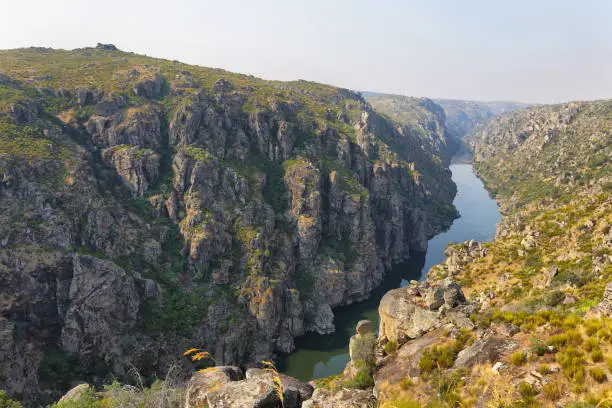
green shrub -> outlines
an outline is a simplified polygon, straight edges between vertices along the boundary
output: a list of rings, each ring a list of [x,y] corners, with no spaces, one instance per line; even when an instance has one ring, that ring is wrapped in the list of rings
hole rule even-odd
[[[592,361],[595,363],[602,362],[604,359],[604,355],[602,350],[598,348],[591,353],[591,355]]]
[[[398,345],[396,341],[391,340],[387,342],[384,347],[384,350],[386,354],[391,354],[393,353],[398,349]]]
[[[526,361],[526,353],[523,351],[517,351],[512,354],[510,358],[511,363],[516,366],[520,366],[524,364]]]
[[[421,408],[422,406],[418,401],[407,399],[405,399],[401,398],[403,399],[398,399],[390,400],[384,403],[381,407],[382,408]]]
[[[584,379],[585,361],[583,353],[574,347],[568,347],[564,352],[557,355],[557,360],[561,365],[564,373],[567,377],[572,379],[579,383],[583,382]]]
[[[404,390],[406,390],[413,386],[414,384],[410,377],[404,377],[400,382],[400,387]]]
[[[374,379],[370,372],[369,368],[361,368],[356,374],[352,380],[346,382],[345,385],[347,388],[366,389],[372,387],[374,384]]]
[[[0,390],[0,408],[22,408],[22,406],[19,402],[12,399],[2,390]]]
[[[427,349],[421,357],[419,361],[419,368],[422,372],[427,373],[433,371],[436,367],[436,363],[433,358],[433,356],[429,353],[427,353]]]
[[[598,339],[594,337],[589,337],[584,343],[583,347],[586,351],[590,352],[598,347],[599,343]]]
[[[537,338],[531,340],[532,346],[531,351],[535,354],[539,356],[542,356],[548,352],[548,349],[546,345],[541,339]]]
[[[551,382],[549,383],[544,385],[543,388],[543,395],[548,399],[552,401],[558,400],[561,396],[562,393],[560,388],[557,382]]]
[[[521,382],[520,384],[519,382],[518,390],[520,394],[524,397],[530,397],[534,396],[538,394],[537,390],[530,384],[526,382]]]
[[[593,379],[599,383],[601,383],[606,379],[606,375],[604,370],[598,367],[594,367],[590,369],[590,374]]]
[[[549,374],[550,372],[550,366],[546,364],[541,364],[543,365],[539,366],[537,370],[540,374],[545,375]]]

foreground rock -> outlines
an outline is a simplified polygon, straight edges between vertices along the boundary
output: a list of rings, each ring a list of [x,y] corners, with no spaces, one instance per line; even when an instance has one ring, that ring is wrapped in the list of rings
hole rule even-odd
[[[309,384],[292,377],[279,373],[278,376],[282,385],[283,403],[284,408],[297,408],[301,407],[303,402],[311,398],[315,388]],[[246,370],[246,379],[257,378],[266,378],[269,382],[271,373],[268,370],[253,368]]]
[[[212,408],[301,408],[303,402],[311,398],[314,388],[308,384],[286,375],[267,370],[254,368],[248,369],[245,376],[238,367],[226,366],[212,367],[195,373],[188,383],[185,404],[184,408],[198,408],[204,406]]]
[[[371,392],[366,390],[344,389],[337,392],[333,392],[322,388],[317,388],[313,394],[311,399],[305,402],[302,406],[304,408],[370,408],[375,401],[376,401]]]

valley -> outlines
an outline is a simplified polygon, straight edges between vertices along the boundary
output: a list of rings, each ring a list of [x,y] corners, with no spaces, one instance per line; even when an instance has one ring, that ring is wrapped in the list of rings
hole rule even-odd
[[[612,400],[612,207],[612,104],[610,100],[543,105],[504,102],[476,102],[359,92],[308,81],[275,81],[121,51],[109,43],[66,51],[37,47],[0,51],[0,390],[0,406],[43,407],[329,408],[484,407],[609,407]]]

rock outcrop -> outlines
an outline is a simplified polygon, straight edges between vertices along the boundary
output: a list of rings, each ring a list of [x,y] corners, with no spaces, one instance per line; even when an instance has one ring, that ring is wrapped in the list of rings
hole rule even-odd
[[[304,403],[301,407],[306,408],[369,408],[376,400],[370,392],[365,390],[343,389],[336,392],[332,392],[323,388],[317,388],[313,394],[312,398]]]
[[[379,308],[380,322],[379,337],[383,342],[393,341],[399,344],[405,343],[409,340],[417,338],[434,329],[440,327],[446,322],[452,322],[460,327],[473,328],[473,324],[468,318],[475,306],[468,305],[459,285],[450,280],[442,280],[431,284],[414,282],[409,286],[389,291],[382,299]]]
[[[292,377],[287,376],[268,369],[248,369],[245,376],[238,367],[220,366],[198,371],[192,377],[187,386],[185,408],[197,408],[203,406],[214,408],[232,408],[236,407],[247,408],[299,408],[303,406],[303,402],[310,399],[313,393],[313,387]]]

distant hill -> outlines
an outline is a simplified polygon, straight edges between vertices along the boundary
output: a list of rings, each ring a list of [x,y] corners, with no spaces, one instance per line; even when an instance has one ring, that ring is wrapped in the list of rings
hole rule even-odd
[[[446,124],[449,131],[455,137],[462,138],[470,133],[477,124],[494,116],[534,106],[533,104],[529,104],[517,102],[510,102],[498,101],[490,102],[470,101],[446,99],[434,99],[444,110],[446,114]]]

